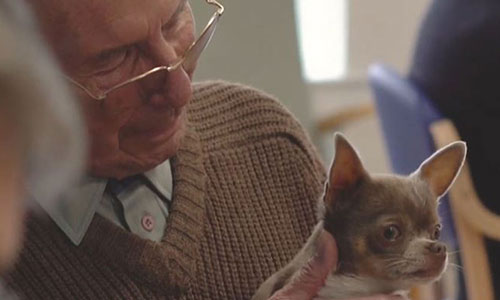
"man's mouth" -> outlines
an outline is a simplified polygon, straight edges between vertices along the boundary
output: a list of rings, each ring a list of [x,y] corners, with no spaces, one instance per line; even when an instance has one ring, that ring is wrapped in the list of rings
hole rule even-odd
[[[153,112],[149,111],[137,113],[132,116],[124,126],[123,129],[130,134],[150,135],[154,135],[165,133],[165,131],[176,131],[182,117],[183,109],[170,109],[159,112]]]

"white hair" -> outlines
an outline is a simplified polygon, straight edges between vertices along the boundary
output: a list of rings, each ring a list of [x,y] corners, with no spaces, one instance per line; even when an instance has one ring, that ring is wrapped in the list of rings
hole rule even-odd
[[[0,5],[0,109],[10,114],[14,123],[12,126],[20,131],[26,152],[26,185],[30,193],[39,201],[52,201],[80,175],[83,168],[86,151],[86,140],[82,124],[82,119],[75,102],[66,85],[64,78],[57,67],[54,59],[39,35],[30,12],[20,0],[1,0]]]

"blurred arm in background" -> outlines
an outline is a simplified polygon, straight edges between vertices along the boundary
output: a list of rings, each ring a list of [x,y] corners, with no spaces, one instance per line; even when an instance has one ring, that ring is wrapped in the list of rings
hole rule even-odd
[[[21,245],[23,217],[29,198],[36,197],[41,201],[51,205],[60,193],[76,179],[80,173],[85,152],[85,138],[80,115],[49,53],[38,36],[29,13],[19,0],[0,2],[0,275],[12,264]]]

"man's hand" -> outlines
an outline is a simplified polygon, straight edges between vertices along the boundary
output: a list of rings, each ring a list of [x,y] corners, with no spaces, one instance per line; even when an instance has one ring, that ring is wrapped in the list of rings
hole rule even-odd
[[[319,237],[317,247],[318,251],[316,255],[300,270],[298,275],[288,284],[274,294],[269,300],[312,300],[323,286],[327,277],[336,268],[338,257],[337,247],[334,239],[331,234],[323,230]],[[404,298],[397,296],[378,295],[367,297],[351,299],[349,300],[403,300]]]

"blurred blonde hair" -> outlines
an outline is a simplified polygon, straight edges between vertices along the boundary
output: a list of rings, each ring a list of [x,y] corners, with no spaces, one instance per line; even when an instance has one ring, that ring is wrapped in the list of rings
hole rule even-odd
[[[28,191],[40,202],[52,201],[80,175],[84,165],[86,142],[81,116],[61,74],[56,65],[55,61],[38,33],[32,16],[21,0],[1,0],[0,5],[0,109],[12,116],[12,125],[21,135],[26,159],[25,172]]]

